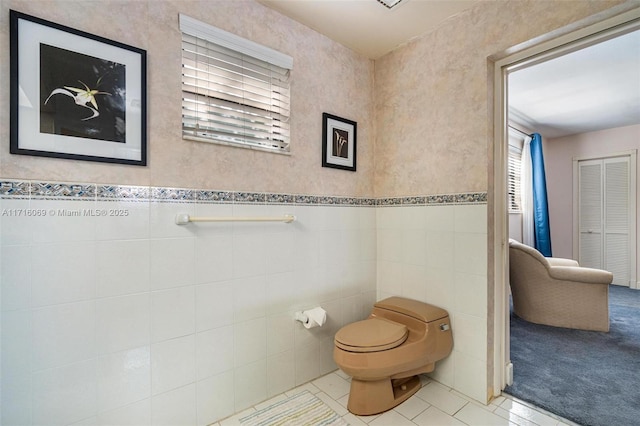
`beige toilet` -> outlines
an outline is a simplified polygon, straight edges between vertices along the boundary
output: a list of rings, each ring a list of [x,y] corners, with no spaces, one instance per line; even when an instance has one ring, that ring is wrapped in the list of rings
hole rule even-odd
[[[453,344],[449,316],[446,310],[418,301],[397,297],[392,297],[376,302],[368,319],[347,325],[339,330],[335,335],[334,360],[341,369],[352,378],[348,404],[349,411],[357,415],[373,415],[389,410],[406,400],[420,388],[419,374],[434,371],[435,363],[450,354]]]

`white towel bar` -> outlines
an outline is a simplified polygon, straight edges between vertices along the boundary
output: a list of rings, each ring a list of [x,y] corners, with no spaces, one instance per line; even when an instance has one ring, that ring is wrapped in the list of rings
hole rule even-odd
[[[175,223],[179,225],[184,225],[193,222],[281,222],[290,223],[296,220],[296,216],[288,214],[280,217],[193,217],[188,214],[177,214],[175,218]]]

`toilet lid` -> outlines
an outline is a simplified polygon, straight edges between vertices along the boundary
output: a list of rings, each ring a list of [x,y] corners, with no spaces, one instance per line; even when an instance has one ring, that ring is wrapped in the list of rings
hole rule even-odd
[[[340,329],[335,336],[335,342],[336,346],[344,350],[352,352],[375,352],[395,348],[404,342],[408,336],[408,330],[406,326],[383,318],[370,318],[365,320],[356,322],[348,325]]]

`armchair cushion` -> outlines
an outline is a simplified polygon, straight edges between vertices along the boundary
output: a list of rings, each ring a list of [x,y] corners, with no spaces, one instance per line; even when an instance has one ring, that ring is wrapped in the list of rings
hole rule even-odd
[[[549,267],[549,277],[559,280],[564,280],[577,282],[581,282],[587,284],[610,284],[613,279],[613,274],[607,271],[577,266],[553,266]]]
[[[553,257],[548,257],[546,259],[550,266],[579,266],[578,262],[572,259],[559,258]]]

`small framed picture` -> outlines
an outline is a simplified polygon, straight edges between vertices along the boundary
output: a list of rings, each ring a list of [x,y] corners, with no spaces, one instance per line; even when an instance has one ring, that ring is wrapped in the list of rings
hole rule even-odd
[[[338,117],[327,113],[323,113],[323,131],[322,154],[322,166],[352,171],[356,171],[357,122]]]
[[[10,153],[17,154],[146,166],[146,51],[11,10],[10,15],[10,116]]]

